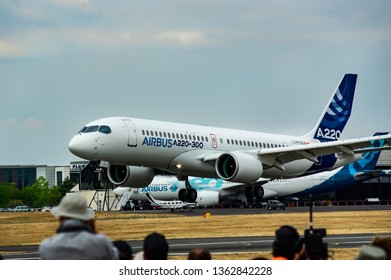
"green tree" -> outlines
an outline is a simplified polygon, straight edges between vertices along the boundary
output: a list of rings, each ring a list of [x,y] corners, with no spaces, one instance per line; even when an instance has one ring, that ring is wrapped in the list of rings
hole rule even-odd
[[[37,208],[41,207],[45,205],[49,205],[56,202],[57,199],[60,194],[57,187],[49,188],[49,182],[45,178],[41,176],[41,177],[37,178],[35,183],[31,186],[27,186],[23,191],[22,198],[25,204],[30,207]]]
[[[64,180],[62,185],[59,189],[59,192],[60,190],[62,196],[65,196],[67,192],[69,192],[74,186],[75,188],[76,183],[70,179],[68,178],[70,177],[66,177]]]
[[[5,208],[14,207],[14,200],[19,199],[20,195],[19,194],[20,191],[19,191],[14,183],[7,183],[9,184],[0,183],[0,206],[1,208]]]

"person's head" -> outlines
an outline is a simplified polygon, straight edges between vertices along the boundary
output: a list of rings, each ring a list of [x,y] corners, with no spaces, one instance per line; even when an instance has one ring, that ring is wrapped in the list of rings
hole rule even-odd
[[[294,259],[296,254],[302,250],[304,242],[294,227],[289,225],[284,225],[275,231],[275,240],[273,243],[272,253],[274,257],[284,257],[290,260]]]
[[[384,237],[376,236],[372,241],[371,245],[376,246],[381,248],[386,252],[386,256],[389,261],[391,258],[391,237]]]
[[[167,259],[168,255],[169,247],[164,235],[161,234],[156,232],[153,232],[145,237],[143,245],[144,257],[144,259],[153,260],[163,260]]]
[[[212,258],[211,254],[210,253],[207,249],[203,248],[194,248],[189,252],[188,256],[188,260],[211,260]]]
[[[132,260],[133,258],[133,251],[130,245],[125,241],[121,240],[116,240],[118,241],[113,241],[113,245],[118,249],[119,253],[119,259],[122,260]]]
[[[87,225],[95,232],[94,222],[95,214],[92,209],[87,207],[87,201],[82,196],[75,194],[68,194],[62,198],[58,206],[53,207],[51,212],[54,217],[59,218],[61,222],[68,219],[75,219],[83,221]]]

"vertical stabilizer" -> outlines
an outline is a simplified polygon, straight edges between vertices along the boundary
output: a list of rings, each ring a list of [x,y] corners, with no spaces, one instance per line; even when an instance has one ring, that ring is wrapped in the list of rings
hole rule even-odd
[[[318,122],[312,131],[306,135],[306,137],[316,139],[322,142],[331,141],[335,141],[339,139],[348,120],[351,114],[356,83],[357,78],[357,74],[345,74],[342,79],[325,109]]]
[[[374,170],[376,167],[381,151],[370,151],[372,152],[368,152],[363,155],[362,159],[359,160],[348,165],[349,170],[352,175],[354,175],[359,172]],[[384,146],[385,141],[383,140],[375,140],[377,141],[372,141],[373,148],[382,147]],[[378,132],[373,135],[376,136],[382,135],[386,135],[389,133],[383,132]]]

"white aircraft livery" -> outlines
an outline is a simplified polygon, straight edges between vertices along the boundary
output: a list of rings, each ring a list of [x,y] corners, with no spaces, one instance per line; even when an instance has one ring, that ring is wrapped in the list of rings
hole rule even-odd
[[[179,123],[123,117],[108,117],[93,121],[84,126],[70,141],[69,150],[76,156],[92,161],[108,161],[108,176],[113,184],[131,187],[142,187],[151,183],[157,169],[175,174],[188,185],[188,201],[195,202],[197,194],[188,184],[188,176],[219,178],[228,181],[251,184],[262,178],[291,178],[337,168],[359,159],[373,140],[388,140],[386,148],[391,137],[387,135],[344,140],[338,140],[349,118],[351,112],[357,76],[356,74],[345,74],[335,91],[316,125],[311,132],[303,136],[292,136]]]
[[[185,202],[180,200],[175,200],[169,201],[154,199],[150,193],[146,193],[146,195],[151,204],[151,205],[160,207],[161,208],[166,209],[170,209],[171,213],[172,212],[177,209],[181,209],[179,210],[185,209],[189,209],[196,208],[196,203]]]

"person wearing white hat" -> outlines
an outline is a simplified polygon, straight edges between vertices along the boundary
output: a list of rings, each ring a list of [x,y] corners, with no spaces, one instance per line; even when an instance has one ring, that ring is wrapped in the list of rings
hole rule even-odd
[[[87,207],[87,203],[84,198],[76,194],[69,194],[62,198],[59,206],[53,207],[51,212],[55,218],[59,218],[60,225],[57,230],[57,234],[42,241],[39,247],[40,258],[48,260],[88,260],[119,259],[119,253],[109,238],[102,234],[98,234],[95,229],[95,214],[93,210]]]

